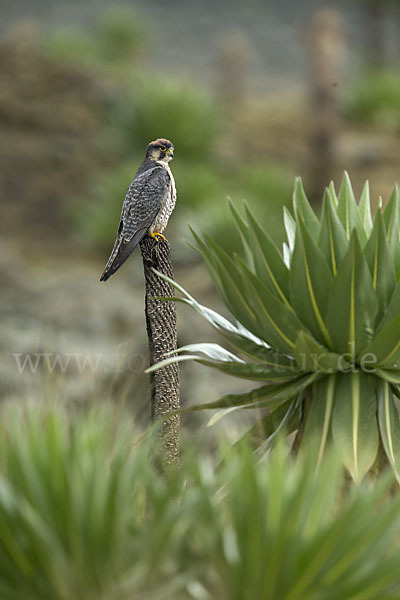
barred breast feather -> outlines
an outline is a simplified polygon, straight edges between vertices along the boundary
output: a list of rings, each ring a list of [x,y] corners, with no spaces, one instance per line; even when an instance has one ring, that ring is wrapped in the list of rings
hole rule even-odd
[[[170,217],[175,206],[176,200],[176,191],[174,178],[172,173],[168,165],[161,163],[163,168],[166,170],[169,176],[169,187],[167,193],[163,197],[160,208],[153,223],[149,228],[149,233],[157,232],[162,233],[165,229],[168,223],[169,217]]]

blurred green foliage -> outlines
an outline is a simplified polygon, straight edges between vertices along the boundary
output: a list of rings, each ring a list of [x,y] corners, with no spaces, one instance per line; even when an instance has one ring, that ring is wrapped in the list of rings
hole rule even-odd
[[[183,457],[180,469],[162,477],[149,461],[149,442],[156,442],[151,436],[138,443],[129,414],[96,406],[96,410],[87,412],[58,404],[45,406],[37,403],[29,405],[3,404],[0,426],[0,595],[3,600],[84,600],[139,598],[143,600],[211,600],[217,598],[223,600],[285,600],[307,598],[318,600],[394,599],[400,595],[398,576],[400,561],[396,543],[400,532],[399,497],[390,495],[387,478],[374,486],[352,487],[351,493],[344,493],[344,475],[337,458],[330,454],[317,474],[308,458],[292,460],[280,445],[272,456],[257,457],[245,446],[223,447],[215,458],[193,448]]]
[[[148,78],[140,77],[134,84],[131,96],[132,106],[132,124],[126,123],[128,131],[132,136],[133,141],[140,147],[144,149],[150,141],[159,137],[165,137],[172,140],[181,157],[191,160],[205,161],[212,153],[217,135],[222,129],[221,115],[217,105],[208,94],[201,87],[183,83],[176,79],[172,80]]]
[[[274,164],[254,165],[244,165],[230,171],[220,173],[220,183],[221,193],[214,197],[209,197],[186,215],[186,219],[196,230],[205,232],[217,240],[224,249],[230,253],[237,252],[241,245],[239,236],[229,225],[229,217],[228,198],[239,208],[245,203],[251,207],[258,220],[268,231],[275,242],[280,245],[284,237],[282,218],[283,206],[289,205],[292,193],[292,176],[289,170]]]
[[[115,8],[100,15],[90,31],[77,31],[73,29],[58,29],[45,36],[41,44],[42,50],[50,57],[54,59],[77,63],[83,66],[98,67],[104,69],[111,65],[114,71],[119,67],[127,67],[131,69],[134,65],[131,59],[136,59],[142,52],[148,38],[148,34],[145,26],[130,9]]]
[[[281,207],[288,203],[294,172],[276,164],[277,157],[284,163],[308,168],[306,125],[298,127],[303,118],[287,117],[284,105],[276,107],[248,90],[240,106],[232,96],[223,100],[208,92],[203,82],[183,81],[170,65],[166,76],[161,67],[153,64],[160,42],[140,16],[129,10],[112,8],[86,29],[53,29],[42,32],[39,27],[24,27],[3,47],[2,74],[5,92],[2,96],[2,110],[14,144],[3,148],[4,175],[5,197],[20,196],[36,228],[44,225],[48,231],[63,229],[66,235],[77,231],[75,225],[79,220],[81,239],[102,247],[112,245],[125,190],[129,183],[124,173],[134,174],[149,141],[160,136],[170,137],[177,150],[173,166],[178,186],[178,205],[171,223],[186,224],[189,220],[219,238],[224,247],[233,251],[232,237],[226,224],[226,197],[230,196],[237,205],[244,198],[277,243],[282,240]],[[386,126],[392,130],[399,126],[400,78],[396,71],[371,71],[355,83],[342,107],[349,119]],[[18,209],[13,216],[13,227],[20,222]],[[21,169],[25,179],[15,188]],[[9,215],[13,212],[15,203],[9,202]]]
[[[284,205],[288,206],[291,202],[293,185],[293,175],[288,168],[277,164],[263,164],[244,167],[238,172],[239,184],[243,190],[243,197],[248,201],[262,225],[266,228],[276,243],[280,243],[284,238],[284,230],[282,217]]]
[[[37,599],[58,599],[115,597],[123,576],[135,565],[132,535],[142,516],[144,507],[140,482],[143,472],[130,450],[131,428],[118,426],[118,438],[112,426],[113,420],[108,411],[97,411],[83,419],[75,418],[61,407],[41,408],[36,404],[29,407],[9,404],[3,415],[0,439],[1,476],[0,481],[0,593],[2,598]]]
[[[77,225],[79,233],[93,243],[97,244],[101,247],[108,246],[113,243],[113,237],[117,231],[124,195],[135,174],[136,167],[141,161],[141,157],[135,157],[130,160],[122,162],[119,166],[111,168],[97,178],[92,184],[90,201],[82,206],[79,198],[74,204],[72,209],[67,214],[68,218]]]
[[[174,142],[176,152],[172,167],[178,188],[178,208],[168,229],[175,227],[182,237],[186,235],[189,222],[217,237],[227,250],[233,251],[237,245],[227,222],[227,197],[239,204],[245,199],[278,243],[283,239],[281,220],[282,205],[290,203],[292,175],[287,169],[271,164],[247,162],[246,150],[234,135],[235,123],[228,120],[220,102],[201,86],[172,78],[150,75],[135,62],[135,68],[126,60],[139,55],[146,38],[141,22],[133,15],[111,12],[98,21],[92,32],[76,34],[57,32],[45,41],[45,51],[53,57],[80,63],[84,69],[93,65],[104,70],[107,77],[112,74],[112,84],[108,86],[104,104],[104,128],[99,134],[102,144],[114,153],[114,158],[101,172],[96,174],[85,198],[68,202],[65,213],[78,227],[84,238],[102,247],[109,247],[113,242],[125,192],[143,158],[147,144],[156,137],[166,137]],[[221,140],[225,140],[229,134],[229,160],[221,150]],[[112,64],[112,73],[107,67]]]
[[[97,43],[99,59],[112,62],[122,61],[129,57],[141,53],[145,45],[148,38],[148,34],[145,26],[141,19],[138,19],[132,11],[127,9],[114,9],[101,15],[98,20],[93,35],[94,41]]]
[[[362,122],[382,126],[389,128],[400,126],[400,72],[388,69],[370,70],[354,82],[353,87],[345,101],[344,109],[346,115],[352,119]]]
[[[190,161],[180,160],[179,153],[176,159],[172,165],[174,176],[179,185],[179,203],[184,205],[185,208],[190,207],[195,210],[203,204],[211,206],[219,202],[223,202],[227,194],[227,183],[222,173],[212,165],[199,161]]]

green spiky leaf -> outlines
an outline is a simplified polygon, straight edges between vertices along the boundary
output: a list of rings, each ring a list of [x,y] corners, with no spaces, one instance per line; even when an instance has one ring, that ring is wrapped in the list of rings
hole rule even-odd
[[[251,307],[257,317],[258,326],[264,333],[265,339],[269,339],[272,347],[282,353],[293,353],[297,336],[304,326],[299,320],[293,310],[284,304],[270,292],[266,285],[243,264],[241,264],[242,270],[242,279],[244,284],[244,288],[251,291],[250,297],[252,302]]]
[[[297,177],[295,180],[295,185],[293,195],[293,207],[294,213],[297,223],[303,222],[312,236],[316,239],[318,238],[320,231],[320,223],[309,202],[305,193],[301,178]]]
[[[348,369],[351,365],[343,356],[329,351],[326,347],[320,344],[308,334],[302,331],[296,340],[295,356],[298,366],[304,371],[317,371],[328,374]]]
[[[219,292],[224,301],[235,318],[256,335],[260,334],[257,324],[257,317],[250,305],[249,300],[244,292],[245,288],[243,284],[241,272],[237,265],[225,251],[221,247],[207,236],[204,241],[194,233],[197,242],[202,253],[206,260],[207,265]]]
[[[250,240],[256,275],[267,285],[271,292],[279,298],[286,306],[290,307],[289,296],[289,273],[281,255],[268,233],[263,230],[248,208],[247,208],[247,215],[250,225]]]
[[[248,223],[244,219],[231,201],[229,201],[229,205],[236,225],[240,233],[247,260],[250,265],[254,268],[254,261],[253,254],[251,248],[251,236],[250,229]]]
[[[386,312],[389,303],[396,285],[396,278],[395,267],[392,255],[386,236],[385,226],[381,212],[378,208],[376,213],[373,228],[369,240],[364,249],[365,255],[372,277],[372,283],[378,299],[379,305],[379,310],[378,317]]]
[[[366,181],[360,199],[359,205],[358,205],[361,222],[364,229],[369,238],[373,225],[370,202],[370,194],[369,183],[370,182]]]
[[[386,310],[380,321],[377,322],[375,334],[382,330],[384,327],[398,315],[400,314],[400,282],[398,282],[390,300],[389,304]]]
[[[302,321],[318,341],[332,348],[332,343],[325,320],[328,304],[330,288],[332,284],[332,274],[321,252],[302,222],[300,221],[293,254],[290,275],[290,297],[296,313],[302,315]]]
[[[295,220],[285,205],[283,208],[284,221],[284,225],[287,237],[288,242],[288,246],[291,252],[293,251],[294,247],[296,231],[296,222]]]
[[[392,369],[400,360],[400,314],[378,332],[365,349],[363,353],[364,357],[364,362],[370,362],[374,365],[386,369]],[[368,356],[372,360],[367,360]]]
[[[255,381],[280,382],[285,382],[290,381],[299,376],[300,371],[290,370],[277,367],[273,368],[269,368],[262,364],[258,363],[241,363],[234,361],[230,362],[224,361],[225,362],[210,361],[199,358],[197,358],[197,362],[206,366],[212,367],[232,376]]]
[[[338,217],[329,193],[325,193],[323,203],[321,222],[321,229],[318,241],[318,245],[331,269],[333,276],[336,276],[338,268],[348,248],[348,242],[344,228]]]
[[[301,376],[289,382],[268,384],[254,389],[249,392],[240,394],[228,394],[213,402],[192,406],[187,410],[219,409],[231,407],[262,408],[273,406],[275,408],[292,399],[313,382],[319,379],[321,375],[317,373]]]
[[[339,194],[337,212],[338,216],[344,227],[347,239],[349,240],[353,231],[356,230],[362,247],[364,246],[367,240],[367,236],[363,226],[357,204],[354,195],[350,179],[348,173],[345,172]]]
[[[219,345],[214,343],[201,343],[187,345],[166,354],[164,360],[146,370],[149,373],[174,363],[189,360],[194,360],[201,364],[215,368],[233,376],[256,381],[288,381],[297,377],[301,374],[300,370],[293,364],[288,363],[285,367],[281,365],[282,358],[271,353],[270,356],[270,365],[265,362],[259,363],[249,363],[244,361]],[[201,358],[202,354],[207,358]],[[182,355],[182,353],[190,353]]]
[[[400,204],[399,189],[397,185],[396,185],[388,202],[383,212],[383,218],[385,223],[387,239],[394,262],[397,280],[400,278],[400,240],[399,236],[400,216]]]
[[[310,449],[316,460],[317,467],[320,467],[331,435],[331,423],[335,394],[335,387],[337,382],[337,378],[331,375],[313,384],[311,390],[311,404],[308,411],[306,423],[302,439],[302,444],[306,449]]]
[[[374,384],[371,378],[359,371],[354,373],[342,374],[337,375],[337,384],[335,388],[334,405],[332,419],[332,429],[334,443],[346,467],[355,481],[360,482],[374,463],[377,455],[379,443],[376,417],[377,405]]]
[[[236,326],[224,317],[216,312],[202,305],[193,298],[185,289],[172,279],[155,270],[155,272],[158,276],[167,281],[186,297],[180,300],[193,308],[230,342],[230,344],[248,356],[258,359],[268,366],[276,366],[279,368],[293,368],[295,365],[295,361],[286,355],[280,354],[267,346],[265,342],[247,330],[240,323]]]
[[[400,482],[400,420],[394,397],[389,383],[385,382],[377,382],[378,404],[378,408],[379,426],[383,445],[387,456],[391,464],[396,475],[397,480]]]
[[[373,334],[374,321],[378,310],[378,301],[373,287],[371,275],[363,253],[359,243],[357,233],[353,231],[350,241],[349,248],[340,266],[330,292],[327,319],[328,328],[336,351],[343,354],[348,354],[354,360],[369,342]]]

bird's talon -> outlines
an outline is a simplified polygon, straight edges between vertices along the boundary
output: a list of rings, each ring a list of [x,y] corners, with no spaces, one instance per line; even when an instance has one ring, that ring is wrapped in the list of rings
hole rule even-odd
[[[148,234],[159,243],[160,239],[166,242],[167,241],[164,235],[158,232],[155,232],[153,233]]]

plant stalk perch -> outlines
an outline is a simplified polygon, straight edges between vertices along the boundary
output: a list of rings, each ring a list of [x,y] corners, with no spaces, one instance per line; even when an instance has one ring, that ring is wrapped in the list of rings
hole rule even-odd
[[[177,350],[176,307],[174,302],[167,302],[157,298],[161,297],[170,297],[175,294],[171,284],[159,277],[152,269],[155,268],[164,275],[173,278],[169,243],[165,240],[157,241],[147,235],[140,243],[143,261],[145,280],[145,312],[151,365],[161,361],[166,353]],[[161,432],[165,454],[164,458],[167,465],[173,466],[179,463],[179,436],[180,418],[178,414],[165,418],[170,412],[178,410],[180,406],[179,391],[179,365],[175,363],[167,366],[158,371],[150,373],[151,391],[151,417],[153,422],[163,418]]]

